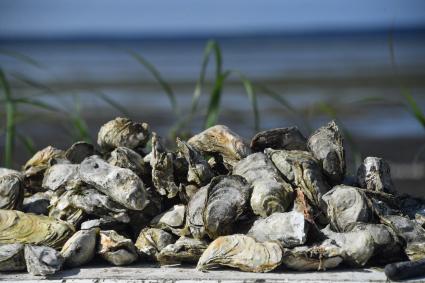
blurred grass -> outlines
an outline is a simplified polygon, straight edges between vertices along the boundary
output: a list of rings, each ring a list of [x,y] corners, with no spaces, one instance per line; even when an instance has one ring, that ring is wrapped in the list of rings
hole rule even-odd
[[[79,95],[75,95],[73,96],[74,104],[74,109],[75,110],[70,113],[70,120],[73,130],[73,142],[80,141],[93,142],[92,138],[91,138],[89,129],[86,122],[83,117],[82,114],[82,106],[81,104]]]
[[[178,107],[176,98],[173,90],[169,83],[164,79],[163,78],[160,72],[156,69],[154,65],[149,62],[149,61],[137,53],[133,51],[128,51],[129,54],[134,58],[149,71],[156,80],[158,83],[162,88],[169,98],[173,112],[178,116],[180,111]]]
[[[0,67],[0,80],[1,88],[3,92],[5,99],[6,124],[5,143],[4,162],[4,166],[8,168],[12,168],[12,163],[14,147],[15,137],[15,120],[16,106],[14,101],[13,103],[12,95],[9,83],[3,70]]]
[[[394,72],[395,80],[397,83],[400,90],[400,95],[404,98],[405,106],[409,113],[411,113],[418,123],[420,123],[425,131],[425,115],[422,111],[418,104],[411,94],[411,90],[404,85],[401,81],[396,60],[394,42],[394,38],[393,31],[389,31],[388,42],[390,58],[390,61]]]
[[[170,130],[170,136],[173,141],[177,135],[184,139],[191,136],[192,120],[202,116],[204,129],[217,124],[219,120],[226,81],[232,76],[237,77],[252,108],[253,128],[257,131],[261,130],[261,113],[258,104],[259,97],[269,97],[278,103],[286,113],[300,121],[310,133],[312,131],[311,118],[308,113],[318,112],[337,121],[354,156],[354,162],[353,166],[357,166],[361,160],[361,155],[352,135],[340,118],[337,101],[322,101],[307,110],[307,114],[303,111],[295,108],[281,93],[271,89],[263,84],[255,83],[239,70],[229,70],[223,68],[223,53],[219,44],[214,40],[209,40],[206,44],[204,49],[199,73],[192,96],[189,111],[182,113],[172,87],[153,64],[141,55],[133,51],[125,50],[150,73],[168,97],[173,112],[176,117],[176,122]],[[20,142],[28,152],[35,152],[34,143],[31,138],[15,129],[18,124],[30,120],[26,118],[27,114],[18,112],[18,105],[24,105],[38,109],[50,111],[57,115],[66,116],[67,122],[67,131],[73,141],[83,140],[93,142],[89,128],[83,114],[84,105],[82,105],[78,92],[72,92],[73,102],[68,109],[59,109],[37,98],[12,95],[9,82],[4,71],[0,68],[0,76],[1,90],[4,95],[0,102],[5,104],[5,111],[1,117],[5,116],[6,126],[0,128],[5,134],[5,155],[4,162],[6,167],[13,167],[13,150],[16,140]],[[424,114],[408,88],[404,87],[400,80],[395,80],[399,83],[402,100],[398,101],[389,101],[381,97],[369,97],[345,103],[353,105],[368,105],[374,103],[387,103],[403,105],[425,129],[425,118]],[[7,76],[23,83],[38,91],[43,95],[57,95],[59,91],[18,74],[8,72]],[[131,117],[131,113],[121,104],[100,90],[86,90],[111,107],[127,117]],[[38,68],[44,68],[36,60],[15,52],[0,50],[1,53]],[[395,59],[394,48],[391,37],[389,43],[391,62],[397,76],[397,68]],[[214,71],[211,82],[207,82],[207,72],[211,66],[210,61],[214,59]],[[206,105],[200,105],[202,95],[208,95]]]

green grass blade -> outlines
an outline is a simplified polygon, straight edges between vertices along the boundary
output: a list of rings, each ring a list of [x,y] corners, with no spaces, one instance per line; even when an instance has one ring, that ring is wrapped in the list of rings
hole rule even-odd
[[[258,107],[257,97],[256,94],[255,89],[252,83],[245,75],[238,71],[231,71],[231,73],[233,73],[237,75],[241,81],[244,87],[246,93],[251,104],[254,116],[254,125],[255,131],[259,132],[260,126],[260,117]]]
[[[309,132],[312,131],[312,127],[310,122],[309,121],[308,116],[304,115],[295,109],[288,100],[287,100],[279,93],[271,89],[266,86],[261,84],[256,84],[255,87],[257,91],[257,93],[262,93],[268,96],[279,103],[281,105],[287,110],[294,116],[298,118]]]
[[[44,66],[31,57],[21,53],[15,51],[3,49],[0,49],[0,54],[6,55],[7,56],[12,57],[16,59],[25,63],[41,69],[42,68],[44,68]]]
[[[396,80],[398,81],[401,95],[406,101],[407,106],[409,111],[413,116],[422,126],[425,130],[425,116],[421,109],[411,94],[409,89],[405,88],[401,82],[398,75],[398,70],[395,55],[394,43],[393,36],[393,32],[389,32],[388,43],[390,56],[390,60],[396,76]]]
[[[113,108],[120,112],[127,117],[129,117],[131,116],[129,112],[127,111],[125,107],[120,104],[106,95],[105,93],[98,91],[94,92],[94,94],[107,104]]]
[[[39,82],[33,80],[21,74],[16,74],[10,74],[13,78],[27,85],[46,93],[54,93],[54,90],[48,86]]]
[[[218,43],[213,40],[209,40],[206,45],[204,51],[202,63],[201,68],[200,75],[196,84],[194,92],[192,99],[191,112],[191,116],[195,115],[196,111],[205,81],[206,72],[211,54],[214,52],[215,56],[215,61],[216,65],[215,76],[217,80],[222,72],[222,60],[221,49]]]
[[[19,140],[30,155],[34,155],[37,151],[35,145],[33,141],[30,137],[23,135],[19,133],[17,133],[17,136],[18,140]]]
[[[73,127],[74,131],[74,141],[81,141],[92,142],[87,124],[81,114],[81,106],[80,101],[78,96],[74,96],[74,106],[75,108],[73,113],[71,113],[70,118],[71,124]]]
[[[33,106],[37,108],[41,108],[42,109],[57,112],[63,111],[62,110],[53,106],[49,104],[35,99],[23,98],[17,98],[12,100],[16,103],[23,104],[27,104]]]
[[[75,116],[71,117],[71,122],[74,128],[74,141],[82,141],[91,142],[91,140],[87,125],[83,118],[82,117],[78,115],[79,116]]]
[[[5,167],[11,168],[13,161],[13,156],[15,137],[15,118],[16,106],[14,102],[13,102],[11,90],[5,74],[0,67],[0,85],[2,90],[3,90],[6,101],[5,103],[6,119],[6,131],[5,144],[4,163]]]
[[[224,82],[230,74],[229,70],[225,72],[221,74],[220,74],[216,80],[211,94],[210,99],[207,110],[206,119],[205,118],[204,128],[208,128],[216,124],[217,122],[220,110],[220,105],[221,95],[223,88]]]
[[[402,95],[406,100],[407,105],[409,109],[409,110],[416,119],[422,126],[425,130],[425,116],[418,104],[410,93],[407,89],[403,89],[402,91]]]
[[[296,112],[296,111],[290,103],[281,95],[277,92],[261,84],[259,84],[255,85],[255,87],[258,91],[259,92],[263,93],[270,97],[281,104],[284,107],[292,112]]]
[[[178,115],[179,111],[176,98],[172,88],[171,87],[163,78],[160,72],[156,69],[154,65],[150,63],[150,62],[140,55],[132,51],[128,51],[133,58],[134,58],[149,71],[159,84],[165,92],[169,98],[172,108],[175,114]]]

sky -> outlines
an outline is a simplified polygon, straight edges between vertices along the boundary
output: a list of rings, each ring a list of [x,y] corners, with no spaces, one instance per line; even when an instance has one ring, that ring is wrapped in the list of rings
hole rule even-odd
[[[160,35],[221,34],[279,32],[293,32],[335,30],[425,26],[425,0],[351,0],[298,0],[294,1],[282,0],[257,1],[239,0],[219,0],[211,1],[189,0],[170,1],[162,0],[149,1],[111,0],[0,0],[0,37],[37,37],[110,35]]]

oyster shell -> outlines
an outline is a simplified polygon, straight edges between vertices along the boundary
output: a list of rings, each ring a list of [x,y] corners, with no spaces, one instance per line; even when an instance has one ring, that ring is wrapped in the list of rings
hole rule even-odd
[[[188,140],[188,144],[192,146],[197,150],[203,153],[216,153],[220,154],[223,158],[224,163],[232,166],[240,160],[250,154],[250,149],[242,138],[238,135],[232,131],[226,126],[221,125],[218,125],[211,127],[200,133],[194,136]]]
[[[345,233],[340,233],[334,232],[328,227],[322,231],[326,236],[334,241],[337,245],[341,247],[343,254],[342,256],[344,260],[352,265],[359,266],[364,266],[369,260],[375,252],[375,243],[374,239],[371,234],[367,230],[353,231]]]
[[[127,208],[135,210],[143,210],[148,202],[144,185],[140,178],[130,170],[113,166],[104,161],[98,156],[95,155],[85,159],[80,165],[79,170],[79,175],[84,182],[95,187],[99,191],[107,195],[112,199]]]
[[[69,195],[73,194],[73,191],[67,191],[62,194],[54,194],[50,200],[49,213],[49,217],[56,220],[65,221],[75,227],[78,226],[85,217],[86,216],[83,210],[73,206],[69,199]]]
[[[23,177],[21,173],[17,171],[9,169],[4,168],[0,168],[0,209],[21,209],[24,196],[24,190]]]
[[[27,214],[19,211],[11,210],[0,210],[0,244],[21,243],[26,244],[43,245],[55,248],[61,248],[68,238],[71,237],[74,232],[72,225],[62,221],[58,221],[48,217],[41,215]]]
[[[59,252],[52,248],[45,246],[38,246],[26,245],[24,255],[25,253],[25,259],[28,272],[33,275],[41,275],[43,276],[53,274],[62,269],[63,259]]]
[[[282,260],[282,263],[287,267],[296,270],[300,271],[319,270],[325,270],[337,267],[343,260],[343,252],[340,247],[336,245],[330,240],[325,240],[324,242],[310,246],[303,246],[297,247],[290,249],[285,250]]]
[[[425,229],[423,228],[415,221],[402,216],[396,215],[389,215],[381,218],[381,222],[388,226],[395,231],[396,235],[405,243],[405,252],[411,261],[417,260],[425,258]]]
[[[370,190],[382,192],[393,193],[395,192],[394,184],[393,184],[390,171],[390,167],[384,159],[376,157],[367,157],[360,166],[357,173],[357,181],[360,187]]]
[[[77,164],[81,163],[84,159],[88,157],[96,154],[96,151],[93,145],[89,143],[83,141],[79,141],[75,143],[65,152],[65,156],[72,164]]]
[[[88,215],[100,217],[119,222],[128,223],[130,219],[125,208],[119,204],[111,200],[111,198],[90,187],[84,186],[71,191],[67,191],[58,197],[54,196],[51,201],[50,213],[48,214],[52,217],[74,223],[74,225],[78,224],[84,216]]]
[[[43,215],[48,215],[49,211],[50,202],[53,193],[51,191],[47,191],[45,192],[39,192],[32,195],[28,197],[25,197],[23,203],[23,211],[27,213],[31,213]]]
[[[280,150],[266,149],[265,152],[279,171],[283,174],[284,178],[290,182],[295,188],[299,188],[304,194],[312,205],[318,208],[322,207],[321,197],[329,190],[329,186],[323,178],[321,169],[318,165],[317,161],[309,152],[293,150],[293,151]]]
[[[272,214],[266,218],[256,220],[247,234],[260,242],[274,241],[278,241],[282,247],[289,248],[302,245],[306,242],[309,225],[306,221],[303,214],[297,211],[290,211],[292,212],[281,213],[277,212]]]
[[[348,232],[356,222],[362,222],[366,223],[370,221],[373,215],[368,203],[367,198],[360,188],[343,185],[336,186],[330,191],[323,196],[323,200],[327,203],[327,212],[331,227],[334,231],[341,232]]]
[[[15,244],[6,244],[0,245],[0,272],[19,271],[26,270],[26,266],[24,254],[24,245],[18,243]]]
[[[207,185],[214,175],[214,174],[208,163],[198,151],[193,147],[187,143],[177,138],[177,145],[179,152],[183,155],[186,160],[188,164],[187,180],[189,183],[193,183],[199,186]]]
[[[190,232],[194,238],[198,239],[202,239],[206,234],[205,230],[203,217],[203,213],[208,197],[208,191],[209,185],[206,185],[198,190],[193,196],[190,200],[187,207],[186,226],[188,227]]]
[[[234,228],[233,225],[245,211],[247,207],[251,192],[251,189],[246,180],[240,176],[235,175],[231,176],[219,176],[213,178],[208,188],[208,198],[203,213],[203,220],[205,231],[212,240],[220,236],[230,234]]]
[[[89,262],[92,260],[95,254],[96,242],[96,238],[97,232],[95,228],[94,229],[84,230],[77,231],[64,245],[61,250],[61,254],[64,259],[64,265],[71,267],[75,267],[80,266]]]
[[[49,146],[37,152],[31,159],[27,161],[23,168],[24,172],[26,185],[27,189],[32,192],[43,191],[42,182],[45,170],[50,166],[50,160],[57,158],[64,158],[66,153],[62,150]]]
[[[167,246],[175,242],[173,235],[163,230],[155,228],[144,228],[140,233],[135,244],[140,256],[149,260],[157,260],[158,255],[161,251],[163,249]]]
[[[346,169],[345,153],[343,145],[343,138],[338,127],[334,121],[333,121],[315,131],[308,140],[308,147],[313,156],[320,161],[324,173],[331,185],[336,185],[341,183],[344,178]]]
[[[291,186],[283,180],[269,159],[262,153],[253,153],[240,161],[233,167],[233,174],[243,176],[253,188],[253,189],[250,201],[251,207],[254,213],[263,217],[266,217],[275,212],[282,212],[286,211],[293,201],[293,190]]]
[[[186,237],[182,236],[173,244],[171,244],[162,249],[157,256],[157,258],[161,265],[165,265],[181,263],[196,263],[199,259],[203,252],[204,252],[208,245],[205,241]]]
[[[189,184],[186,185],[180,184],[179,189],[179,199],[180,199],[182,203],[187,204],[192,198],[200,188],[197,185]]]
[[[80,185],[81,185],[81,180],[79,176],[79,165],[73,164],[55,164],[46,170],[42,183],[42,187],[47,190],[53,191],[64,190],[70,190]]]
[[[185,223],[185,217],[186,209],[185,205],[175,205],[167,211],[160,214],[153,218],[150,224],[152,227],[166,230],[171,232],[176,235],[180,235],[182,229]]]
[[[369,262],[370,263],[381,265],[391,262],[404,260],[404,255],[401,244],[397,237],[392,229],[382,224],[358,223],[352,228],[351,232],[362,232],[366,231],[371,235],[374,241],[374,253],[372,257]]]
[[[289,150],[296,150],[307,151],[307,141],[305,137],[300,132],[297,127],[289,127],[285,128],[277,128],[264,131],[258,133],[252,138],[250,146],[254,152],[263,152],[267,148]]]
[[[138,153],[131,149],[124,147],[118,147],[112,151],[108,160],[108,163],[114,166],[130,169],[140,177],[141,177],[144,182],[150,179],[151,169],[149,164],[144,161],[142,157]]]
[[[120,235],[114,230],[107,230],[105,231],[100,231],[100,240],[98,246],[98,252],[101,257],[112,264],[117,266],[128,265],[136,261],[138,257],[136,249],[132,241]]]
[[[410,219],[419,218],[419,219],[425,217],[425,200],[420,198],[416,198],[409,196],[404,195],[404,196],[397,197],[395,200],[399,206],[399,208],[403,214],[407,215]]]
[[[78,190],[74,190],[71,194],[70,192],[68,196],[69,201],[73,207],[83,210],[87,214],[91,215],[106,218],[104,219],[110,218],[116,221],[125,223],[129,223],[129,217],[125,208],[121,205],[115,202],[109,197],[92,188],[83,187]]]
[[[152,182],[157,191],[161,195],[165,195],[169,198],[175,197],[178,193],[179,189],[175,182],[174,177],[174,169],[173,162],[174,158],[172,153],[168,153],[165,149],[161,142],[160,138],[154,132],[152,135],[152,152],[150,162],[152,169]]]
[[[422,242],[414,242],[408,243],[405,249],[405,252],[408,257],[411,261],[416,261],[420,260],[425,259],[425,241],[420,241]]]
[[[279,266],[281,262],[283,253],[279,244],[272,242],[259,243],[249,236],[238,234],[234,235],[224,236],[218,238],[212,242],[204,252],[199,260],[197,267],[198,270],[205,270],[219,266],[227,266],[250,272],[267,272],[272,270]]]
[[[150,133],[150,129],[148,123],[138,123],[126,118],[118,117],[108,122],[101,127],[98,133],[98,137],[97,142],[99,146],[103,149],[107,151],[113,150],[115,148],[122,146],[132,149],[139,147],[143,148],[149,140]]]

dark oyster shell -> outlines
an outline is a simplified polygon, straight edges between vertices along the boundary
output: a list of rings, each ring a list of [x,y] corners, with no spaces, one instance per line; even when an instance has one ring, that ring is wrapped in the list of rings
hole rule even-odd
[[[327,212],[331,227],[334,231],[341,232],[347,232],[351,230],[353,225],[357,222],[362,222],[367,223],[372,219],[373,215],[371,208],[369,206],[367,198],[361,189],[349,186],[341,185],[335,187],[323,196],[323,200],[327,203]]]
[[[205,230],[203,217],[203,213],[208,197],[208,191],[209,185],[206,185],[198,190],[195,194],[190,200],[187,207],[186,225],[194,238],[198,239],[202,239],[206,234]]]
[[[322,206],[322,202],[321,197],[329,190],[329,186],[323,178],[322,175],[322,171],[316,160],[309,152],[292,150],[294,151],[278,150],[266,149],[265,152],[267,156],[271,159],[273,163],[287,181],[291,183],[293,187],[300,189],[304,194],[308,200],[316,209],[320,209]]]
[[[32,195],[28,197],[25,197],[23,203],[23,211],[27,213],[32,213],[42,215],[48,215],[49,213],[49,209],[50,203],[53,193],[54,192],[48,191],[44,192],[39,192]]]
[[[389,215],[384,217],[381,217],[381,221],[386,225],[393,229],[399,238],[405,245],[405,251],[410,260],[414,261],[419,260],[425,258],[425,229],[423,228],[415,221],[402,216],[396,215]]]
[[[143,148],[149,140],[150,134],[150,129],[148,123],[138,123],[126,118],[122,118],[118,117],[108,122],[101,127],[99,131],[98,136],[97,142],[100,147],[104,150],[109,151],[121,146],[133,149],[140,147]]]
[[[208,188],[208,195],[206,204],[203,213],[203,221],[206,234],[212,239],[232,233],[233,229],[233,225],[238,219],[247,209],[251,192],[251,189],[246,180],[240,176],[235,175],[233,176],[220,176],[213,178]]]
[[[22,204],[24,196],[24,191],[23,176],[20,172],[13,170],[4,168],[0,168],[0,209],[15,209],[19,210],[22,209]]]
[[[331,185],[335,185],[340,184],[344,178],[346,170],[345,151],[343,145],[343,138],[338,127],[334,121],[330,121],[327,125],[316,130],[308,140],[308,147],[314,157],[320,161],[324,173]]]
[[[258,133],[252,138],[250,146],[254,152],[263,152],[267,148],[289,150],[296,150],[307,151],[307,141],[305,137],[300,132],[297,127],[289,127],[285,128],[277,128],[264,131]]]
[[[97,153],[93,145],[89,143],[83,141],[79,141],[75,143],[65,152],[65,156],[72,164],[77,164],[81,163],[84,159]]]
[[[160,136],[159,138],[154,132],[152,135],[152,151],[150,160],[150,164],[152,168],[152,182],[155,188],[160,195],[165,195],[169,198],[172,198],[176,196],[179,190],[179,189],[174,179],[174,154],[167,152],[161,141]]]
[[[290,185],[282,179],[270,160],[262,153],[253,153],[240,161],[233,167],[233,174],[243,176],[253,188],[253,189],[250,201],[251,207],[254,213],[263,217],[266,217],[275,212],[282,212],[286,211],[293,201],[293,191]]]
[[[195,185],[201,186],[206,185],[214,176],[214,174],[208,163],[198,151],[193,147],[187,143],[177,138],[177,144],[179,152],[183,155],[187,162],[188,163],[187,182],[197,184]]]

